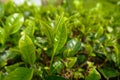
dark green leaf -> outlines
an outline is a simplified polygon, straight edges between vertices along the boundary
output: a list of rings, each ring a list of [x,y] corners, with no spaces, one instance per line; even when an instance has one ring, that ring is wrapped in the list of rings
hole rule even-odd
[[[81,42],[75,39],[73,39],[69,41],[68,42],[66,46],[66,49],[63,54],[65,58],[66,57],[71,57],[75,55],[80,49],[81,45]]]
[[[21,53],[22,56],[24,61],[27,63],[30,63],[28,64],[33,65],[35,61],[36,56],[35,55],[35,48],[33,43],[29,36],[25,34],[23,34],[19,41],[19,46]]]
[[[67,80],[65,78],[58,76],[48,76],[48,78],[47,76],[45,80]]]
[[[60,71],[64,66],[62,62],[61,61],[57,61],[55,62],[54,62],[51,69],[51,73],[55,73]]]
[[[103,76],[107,79],[118,76],[120,74],[116,69],[108,67],[103,67],[105,68],[100,68],[98,69]]]
[[[26,68],[22,67],[20,67],[16,69],[10,73],[6,76],[5,80],[31,80],[33,75],[33,70],[31,69]]]

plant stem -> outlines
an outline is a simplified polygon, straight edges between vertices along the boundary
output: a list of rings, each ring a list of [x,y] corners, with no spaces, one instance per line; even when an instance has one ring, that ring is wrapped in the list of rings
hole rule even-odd
[[[55,50],[53,50],[53,52],[50,63],[50,69],[52,66],[53,61],[55,54]]]

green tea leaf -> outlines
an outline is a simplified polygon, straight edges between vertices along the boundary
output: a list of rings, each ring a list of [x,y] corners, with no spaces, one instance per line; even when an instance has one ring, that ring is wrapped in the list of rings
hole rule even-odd
[[[19,67],[22,63],[18,63],[8,66],[5,67],[5,68],[8,73],[15,70],[15,69]]]
[[[100,68],[98,69],[103,76],[107,79],[118,76],[120,74],[116,69],[108,67],[103,67],[105,68]]]
[[[60,71],[64,66],[62,62],[61,61],[57,61],[55,62],[54,62],[51,68],[51,73],[55,73]]]
[[[24,31],[25,33],[26,34],[32,38],[34,34],[35,30],[35,25],[34,21],[28,19],[25,21],[25,25],[26,27]]]
[[[40,21],[41,25],[41,29],[47,37],[48,38],[50,42],[48,43],[53,44],[53,41],[54,37],[53,39],[54,35],[53,33],[54,33],[52,28],[46,23],[42,21]]]
[[[71,58],[67,58],[67,62],[65,62],[67,68],[72,68],[75,64],[77,60],[77,57],[69,57]]]
[[[91,68],[89,73],[87,77],[86,76],[86,80],[100,80],[101,78],[101,77],[99,73],[95,68]]]
[[[5,43],[5,33],[4,29],[0,27],[0,43],[3,44]]]
[[[2,72],[0,70],[0,80],[4,80],[4,76]]]
[[[31,69],[26,68],[22,67],[20,67],[16,69],[10,73],[6,76],[5,80],[31,80],[33,75],[33,70]]]
[[[95,35],[96,38],[100,38],[104,31],[103,27],[101,26],[100,26],[96,34]]]
[[[54,53],[58,52],[64,45],[67,39],[67,29],[65,25],[61,25],[63,26],[59,26],[62,28],[59,28],[55,36],[54,41]]]
[[[3,53],[1,54],[0,55],[0,68],[1,68],[6,65],[7,65],[7,58],[11,55],[7,53]]]
[[[120,55],[119,51],[120,49],[120,45],[114,45],[113,48],[114,46],[115,56],[116,54],[115,58],[116,56],[115,62],[116,60],[116,64],[120,69]]]
[[[75,55],[80,49],[81,45],[81,42],[75,39],[73,39],[69,41],[68,42],[66,46],[66,49],[63,54],[65,58],[66,57],[71,57]]]
[[[21,52],[21,54],[23,58],[23,59],[25,62],[31,64],[29,65],[33,65],[35,61],[36,58],[35,53],[35,48],[33,43],[29,36],[25,34],[23,34],[19,41],[19,48]]]
[[[65,22],[67,19],[68,18],[64,17],[64,13],[62,13],[62,15],[58,18],[54,27],[55,34],[59,33],[58,32],[58,31]]]
[[[48,76],[48,78],[47,76],[45,80],[67,80],[65,78],[58,76]]]
[[[18,13],[15,13],[11,15],[7,18],[5,26],[5,29],[8,34],[13,34],[17,32],[18,30],[19,32],[19,30],[22,25],[24,21],[24,18],[22,14]]]
[[[4,14],[4,10],[3,5],[0,1],[0,19]]]

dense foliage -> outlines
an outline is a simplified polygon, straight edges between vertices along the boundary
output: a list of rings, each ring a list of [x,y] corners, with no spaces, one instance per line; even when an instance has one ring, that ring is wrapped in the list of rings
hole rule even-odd
[[[17,5],[10,1],[4,4],[0,3],[0,80],[119,80],[120,78],[120,1],[116,0],[64,0],[60,2],[53,2],[56,0],[49,0],[49,2],[41,6],[36,6],[28,2],[23,3],[25,4]]]

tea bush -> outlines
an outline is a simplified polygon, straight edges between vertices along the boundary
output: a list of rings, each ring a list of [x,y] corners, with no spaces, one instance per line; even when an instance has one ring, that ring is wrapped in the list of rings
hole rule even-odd
[[[46,5],[37,6],[27,1],[20,5],[17,5],[11,0],[4,4],[0,3],[0,80],[105,80],[119,80],[120,78],[120,22],[119,24],[120,18],[120,1],[116,0],[95,0],[97,1],[91,0],[64,0],[60,2],[55,2],[55,0],[49,0]]]

